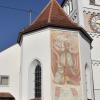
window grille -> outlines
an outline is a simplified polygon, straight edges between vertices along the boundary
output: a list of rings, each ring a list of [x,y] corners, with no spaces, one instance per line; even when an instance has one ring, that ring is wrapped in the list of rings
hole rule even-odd
[[[35,98],[40,98],[41,96],[41,66],[39,65],[37,65],[35,71]]]

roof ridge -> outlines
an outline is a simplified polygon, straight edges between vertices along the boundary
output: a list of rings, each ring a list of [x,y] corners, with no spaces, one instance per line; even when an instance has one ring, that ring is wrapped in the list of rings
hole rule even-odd
[[[50,1],[51,3],[51,5],[49,13],[48,23],[52,22],[51,21],[51,17],[52,9],[53,3],[52,5],[52,0]]]

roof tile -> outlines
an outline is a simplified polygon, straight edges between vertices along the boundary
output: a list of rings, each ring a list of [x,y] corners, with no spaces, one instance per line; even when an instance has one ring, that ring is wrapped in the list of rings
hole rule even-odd
[[[71,29],[77,30],[82,32],[82,34],[84,34],[92,43],[92,39],[88,34],[83,28],[78,26],[77,24],[73,22],[63,10],[61,6],[60,6],[56,0],[50,0],[50,1],[40,14],[36,19],[36,20],[32,22],[33,23],[21,32],[20,33],[19,37],[18,38],[18,43],[22,42],[21,41],[21,37],[25,34],[27,34],[33,31],[46,27],[50,26],[51,27],[56,27],[60,28],[58,27],[62,28]]]
[[[27,33],[33,31],[46,25],[50,25],[64,27],[77,27],[77,25],[70,20],[70,19],[63,10],[56,0],[51,0],[48,4],[43,10],[33,23],[28,27],[21,32],[22,33]]]

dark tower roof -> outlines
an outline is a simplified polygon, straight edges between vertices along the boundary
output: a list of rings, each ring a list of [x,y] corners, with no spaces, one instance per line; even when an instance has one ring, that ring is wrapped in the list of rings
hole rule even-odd
[[[79,28],[77,24],[71,21],[71,20],[63,10],[61,6],[60,6],[56,0],[50,0],[50,1],[40,14],[36,19],[36,20],[32,22],[33,23],[21,32],[20,33],[19,37],[18,42],[20,41],[22,35],[25,34],[26,34],[33,31],[43,28],[49,26],[65,28],[75,29]]]

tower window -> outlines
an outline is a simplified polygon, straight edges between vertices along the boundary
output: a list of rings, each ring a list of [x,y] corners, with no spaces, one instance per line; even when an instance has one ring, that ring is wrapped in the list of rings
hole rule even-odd
[[[72,12],[73,8],[73,4],[72,0],[68,0],[65,5],[64,8],[65,11],[68,15]]]
[[[0,78],[0,85],[5,85],[3,86],[8,85],[9,77],[4,75],[1,75]]]
[[[39,65],[37,65],[35,71],[35,98],[40,98],[41,96],[41,66]]]

